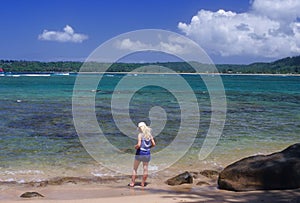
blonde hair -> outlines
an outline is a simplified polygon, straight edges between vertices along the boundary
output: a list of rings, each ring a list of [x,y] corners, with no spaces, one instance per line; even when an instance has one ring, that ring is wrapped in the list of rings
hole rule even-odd
[[[144,122],[140,122],[138,125],[139,128],[141,133],[142,133],[144,138],[147,140],[151,139],[152,135],[151,134],[151,128],[147,126]]]

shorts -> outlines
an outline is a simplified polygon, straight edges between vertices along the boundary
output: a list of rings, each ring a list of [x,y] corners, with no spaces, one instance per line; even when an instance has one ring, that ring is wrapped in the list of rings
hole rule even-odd
[[[150,162],[151,158],[151,156],[149,152],[146,152],[141,150],[137,150],[136,152],[135,159],[142,162]]]

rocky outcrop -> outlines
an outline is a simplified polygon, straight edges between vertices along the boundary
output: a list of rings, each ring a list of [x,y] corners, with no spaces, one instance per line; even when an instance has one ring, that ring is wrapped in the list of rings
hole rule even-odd
[[[193,183],[193,179],[192,175],[188,172],[187,171],[174,177],[167,180],[166,183],[166,184],[174,186],[175,185],[179,185],[187,183],[187,184],[191,184]]]
[[[245,158],[232,164],[228,166],[219,174],[218,183],[219,188],[222,189],[237,191],[260,190],[285,189],[291,189],[300,188],[300,142],[291,146],[280,152],[275,153],[268,155],[259,155]]]

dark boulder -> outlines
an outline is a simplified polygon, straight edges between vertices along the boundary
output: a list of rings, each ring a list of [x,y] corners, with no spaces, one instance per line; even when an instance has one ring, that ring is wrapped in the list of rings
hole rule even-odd
[[[37,192],[26,192],[24,193],[19,197],[24,198],[29,198],[40,197],[44,197],[44,196]]]
[[[222,189],[237,191],[262,190],[285,189],[291,189],[300,188],[300,143],[292,145],[281,152],[277,152],[269,155],[259,155],[245,158],[234,163],[228,166],[219,174],[218,183],[219,188]]]
[[[167,180],[166,183],[166,184],[174,186],[175,185],[179,185],[187,183],[187,184],[191,184],[193,183],[193,179],[192,175],[188,172],[187,171],[174,177]]]

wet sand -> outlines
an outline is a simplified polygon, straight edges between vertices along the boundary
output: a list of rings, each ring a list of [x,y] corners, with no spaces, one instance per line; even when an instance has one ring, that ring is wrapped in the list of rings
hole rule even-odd
[[[204,177],[196,178],[193,184],[185,184],[178,186],[168,186],[161,180],[156,179],[150,180],[147,186],[142,188],[137,181],[135,188],[127,187],[128,180],[122,180],[118,183],[92,184],[83,183],[76,184],[72,183],[68,183],[61,185],[52,185],[44,187],[14,186],[5,188],[1,187],[0,194],[0,202],[15,203],[19,202],[30,203],[50,203],[57,202],[61,203],[65,202],[86,203],[100,202],[113,203],[128,202],[133,203],[138,202],[148,203],[187,202],[296,202],[294,203],[300,202],[300,189],[290,190],[255,191],[245,192],[236,192],[221,190],[218,189],[216,180],[212,180]],[[25,192],[33,192],[33,191],[41,194],[45,197],[33,198],[22,198],[19,196]],[[201,181],[210,184],[197,185]]]

